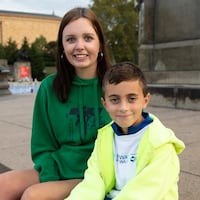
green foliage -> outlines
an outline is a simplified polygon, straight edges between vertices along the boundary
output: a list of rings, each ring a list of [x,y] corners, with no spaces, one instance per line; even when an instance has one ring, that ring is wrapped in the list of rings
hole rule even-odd
[[[55,66],[56,54],[57,47],[57,43],[55,41],[51,41],[53,42],[49,42],[46,46],[46,50],[45,48],[44,55],[45,65],[48,66]]]
[[[109,50],[113,62],[130,61],[137,62],[138,35],[137,27],[138,19],[138,15],[134,8],[134,2],[131,0],[114,0],[110,1],[106,0],[96,0],[89,6],[95,13],[98,17],[101,23],[106,37]]]
[[[31,68],[32,76],[33,79],[37,78],[37,80],[42,80],[44,77],[45,76],[44,71],[45,66],[44,57],[44,52],[46,49],[47,42],[45,38],[42,36],[38,37],[40,38],[36,38],[36,39],[32,44],[29,52],[31,64]]]
[[[17,53],[17,57],[16,60],[19,61],[28,61],[30,60],[29,55],[29,48],[30,50],[28,41],[26,37],[24,37],[23,42],[21,47],[18,51]]]
[[[2,44],[0,44],[0,59],[5,59],[5,52],[4,48]]]
[[[29,45],[28,41],[26,37],[24,37],[21,47],[21,50],[25,51],[27,54],[29,50]]]
[[[0,44],[0,59],[7,59],[9,65],[13,65],[15,61],[30,61],[31,63],[31,69],[32,77],[33,79],[42,80],[45,76],[45,67],[52,67],[52,70],[48,70],[48,75],[50,71],[55,71],[56,51],[56,42],[54,41],[47,43],[46,38],[42,36],[38,37],[40,38],[36,38],[34,42],[30,45],[29,44],[27,39],[25,36],[24,38],[20,49],[17,49],[17,45],[15,41],[14,41],[10,38],[7,44],[4,46]]]
[[[5,58],[6,60],[7,58],[8,64],[13,64],[16,60],[18,49],[17,50],[17,45],[16,41],[13,41],[10,37],[7,43],[4,48],[5,54]]]

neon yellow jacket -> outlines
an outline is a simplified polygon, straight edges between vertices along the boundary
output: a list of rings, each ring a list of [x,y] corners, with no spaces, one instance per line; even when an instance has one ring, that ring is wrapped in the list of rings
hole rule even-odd
[[[136,168],[136,176],[125,185],[125,186],[113,200],[178,200],[178,183],[180,168],[179,163],[179,159],[177,155],[183,151],[185,147],[183,142],[174,135],[173,131],[165,127],[154,115],[150,115],[153,119],[153,121],[146,130],[138,146]],[[88,162],[88,168],[85,173],[85,177],[83,181],[74,188],[67,200],[103,200],[105,196],[115,185],[115,176],[113,150],[113,139],[114,133],[110,123],[99,130],[98,135],[93,152]]]

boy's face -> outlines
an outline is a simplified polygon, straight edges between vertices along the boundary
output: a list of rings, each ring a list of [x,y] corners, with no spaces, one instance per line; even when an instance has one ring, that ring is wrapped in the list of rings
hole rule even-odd
[[[137,125],[143,121],[142,112],[142,110],[146,108],[149,102],[150,98],[150,94],[148,94],[144,97],[141,84],[138,80],[134,81],[132,80],[130,81],[124,81],[116,85],[107,83],[105,86],[105,93],[104,100],[102,97],[102,103],[107,111],[108,111],[112,119],[122,128],[124,134],[125,133],[126,135],[128,128],[132,125]]]

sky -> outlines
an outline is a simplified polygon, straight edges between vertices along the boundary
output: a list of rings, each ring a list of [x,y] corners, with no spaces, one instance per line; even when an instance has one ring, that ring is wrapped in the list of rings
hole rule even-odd
[[[88,5],[92,2],[89,0],[0,0],[0,10],[13,11],[25,12],[32,13],[46,14],[50,14],[50,15],[54,13],[56,15],[60,17],[63,17],[66,12],[71,9],[78,6],[84,7],[88,7]]]

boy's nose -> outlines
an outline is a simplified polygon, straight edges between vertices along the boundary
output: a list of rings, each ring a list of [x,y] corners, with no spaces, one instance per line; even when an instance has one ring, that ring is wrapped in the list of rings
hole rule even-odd
[[[128,109],[128,104],[125,100],[124,102],[121,102],[120,106],[119,104],[119,108],[120,112],[126,112]]]

